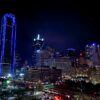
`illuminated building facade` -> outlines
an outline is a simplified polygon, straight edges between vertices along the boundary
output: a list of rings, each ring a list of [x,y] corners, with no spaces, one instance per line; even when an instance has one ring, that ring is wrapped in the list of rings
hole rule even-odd
[[[1,51],[1,31],[0,33],[0,53]],[[1,57],[1,53],[0,55]]]
[[[41,65],[41,54],[44,43],[44,39],[40,37],[40,34],[38,34],[36,38],[33,39],[33,50],[32,61],[34,66],[36,67],[40,67]]]
[[[16,59],[15,55],[16,57],[16,20],[15,15],[9,13],[5,14],[2,18],[1,27],[1,50],[0,65],[0,75],[2,75],[3,69],[5,67],[4,64],[5,63],[9,65],[10,69],[10,73],[14,74],[15,72],[15,66],[16,62],[15,57]]]
[[[91,44],[93,45],[86,45],[85,49],[85,53],[87,61],[93,63],[93,65],[91,66],[100,65],[100,59],[99,61],[100,57],[100,46],[95,43]]]
[[[54,57],[54,49],[50,48],[52,47],[47,47],[46,49],[42,50],[41,57],[41,62],[43,66],[46,66],[53,67]]]
[[[70,72],[72,67],[71,66],[71,61],[69,57],[67,56],[63,56],[60,52],[56,52],[53,48],[48,47],[44,50],[42,50],[41,59],[41,61],[43,66],[46,66],[52,69],[53,68],[59,69],[62,70],[62,74],[65,75],[69,75],[70,73],[68,72]]]
[[[70,75],[70,72],[72,68],[71,63],[71,59],[70,61],[69,57],[64,56],[62,57],[56,58],[54,62],[54,66],[58,69],[61,69],[62,71],[62,75]]]
[[[25,81],[36,81],[37,83],[38,80],[42,80],[44,82],[56,82],[59,78],[60,77],[62,76],[62,73],[60,69],[57,69],[45,68],[38,69],[37,67],[37,69],[33,68],[29,68],[29,69],[25,75],[25,77],[24,75],[25,79],[24,77]]]

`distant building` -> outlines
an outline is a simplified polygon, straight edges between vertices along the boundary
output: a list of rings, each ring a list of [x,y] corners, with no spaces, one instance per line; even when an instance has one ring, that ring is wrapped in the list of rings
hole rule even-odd
[[[81,52],[79,56],[79,59],[80,65],[85,64],[85,57],[83,52]]]
[[[0,53],[1,51],[1,30],[0,32]],[[1,52],[0,55],[1,57]]]
[[[76,49],[72,48],[68,48],[66,51],[67,56],[71,58],[72,59],[73,59],[77,57],[77,54]]]
[[[57,69],[61,69],[62,71],[62,75],[69,75],[72,67],[71,64],[71,59],[70,61],[69,57],[63,56],[65,57],[60,57],[55,59],[53,65],[54,63],[54,65]]]
[[[86,58],[90,64],[91,61],[91,64],[94,64],[91,66],[100,65],[100,46],[95,43],[94,43],[90,45],[86,45],[85,50]]]
[[[22,64],[21,59],[22,61],[20,54],[18,53],[16,53],[16,68],[21,68],[22,66],[22,65],[21,62]]]
[[[77,53],[76,49],[72,48],[68,48],[66,51],[66,53],[69,58],[71,62],[71,66],[74,67],[78,66],[77,65],[76,59],[77,57]]]
[[[3,69],[2,75],[5,76],[7,76],[10,72],[11,64],[9,63],[2,63],[2,66],[4,66]]]
[[[41,65],[41,54],[44,43],[44,39],[40,37],[40,34],[38,34],[36,38],[33,39],[33,43],[32,47],[33,49],[32,60],[33,66],[40,67]]]
[[[89,69],[89,75],[90,79],[93,84],[98,84],[99,83],[100,85],[100,66],[98,67],[94,67]]]
[[[42,49],[41,58],[41,64],[42,66],[46,66],[55,67],[53,66],[54,60],[54,49],[53,49],[49,47],[47,48],[43,50]]]
[[[62,74],[60,69],[54,69],[46,68],[42,68],[38,69],[30,68],[25,75],[25,76],[24,80],[27,81],[34,81],[32,82],[36,81],[37,83],[38,80],[42,80],[44,82],[54,82],[58,80],[60,76],[61,78]]]

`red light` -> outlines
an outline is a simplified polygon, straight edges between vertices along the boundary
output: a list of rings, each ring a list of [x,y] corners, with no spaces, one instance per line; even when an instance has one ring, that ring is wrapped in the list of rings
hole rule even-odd
[[[63,99],[59,96],[55,96],[54,99],[55,100],[61,100]]]

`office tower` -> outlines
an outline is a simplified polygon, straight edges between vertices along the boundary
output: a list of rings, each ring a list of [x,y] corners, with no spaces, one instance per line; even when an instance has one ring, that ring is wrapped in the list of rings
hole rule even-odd
[[[0,53],[1,51],[1,31],[0,33]],[[1,57],[1,53],[0,55]]]
[[[100,55],[100,49],[99,45],[96,44],[96,43],[92,43],[94,44],[86,45],[85,49],[86,59],[91,61],[93,64],[93,66],[98,65],[100,64],[100,59],[99,61]]]
[[[40,37],[40,34],[38,34],[36,38],[33,39],[33,48],[32,61],[34,66],[36,67],[40,67],[41,65],[41,54],[44,43],[44,39]]]
[[[41,62],[42,66],[44,66],[53,67],[54,57],[54,49],[50,47],[47,46],[43,51],[42,49],[41,58]]]
[[[68,48],[66,51],[67,56],[68,56],[71,61],[71,65],[74,67],[76,67],[77,63],[76,59],[77,57],[77,53],[76,49],[72,48]]]
[[[85,52],[81,52],[79,56],[79,62],[80,66],[86,65]]]
[[[16,62],[15,57],[16,59],[15,55],[16,57],[16,20],[15,15],[8,13],[6,14],[2,17],[1,28],[1,50],[0,65],[0,75],[2,75],[2,72],[5,66],[3,65],[6,64],[10,67],[10,74],[11,72],[14,76],[15,70],[15,66]]]
[[[68,56],[73,59],[76,58],[77,54],[76,55],[76,50],[73,48],[69,48],[66,50],[67,52],[66,51],[67,55]]]
[[[22,64],[21,59],[22,61],[20,54],[18,53],[16,53],[16,68],[20,68],[22,66],[21,62]]]
[[[70,58],[66,56],[61,56],[63,57],[59,57],[55,58],[54,65],[57,69],[61,69],[62,71],[62,75],[69,75],[72,67],[71,66],[71,62]]]

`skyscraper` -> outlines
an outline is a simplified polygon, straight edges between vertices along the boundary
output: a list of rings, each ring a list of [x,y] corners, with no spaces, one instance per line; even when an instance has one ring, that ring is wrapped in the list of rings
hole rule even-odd
[[[0,33],[0,53],[1,51],[1,31]],[[1,57],[1,53],[0,55]]]
[[[94,43],[90,45],[86,45],[85,50],[86,58],[91,61],[92,61],[94,66],[97,65],[99,65],[100,63],[99,59],[100,57],[100,52],[99,54],[100,50],[100,46],[95,43]]]
[[[42,66],[49,67],[53,67],[54,63],[53,65],[54,61],[54,49],[50,47],[47,46],[43,51],[42,49],[41,56],[41,62]]]
[[[3,64],[5,63],[9,65],[10,69],[10,73],[14,74],[15,70],[15,66],[16,62],[15,58],[16,54],[16,20],[15,15],[8,13],[6,14],[2,17],[1,28],[1,50],[0,65],[0,75],[2,75],[2,70],[3,70],[5,66]]]
[[[71,61],[71,65],[74,67],[76,67],[77,63],[76,59],[77,57],[77,53],[76,49],[72,48],[68,48],[66,53],[68,57],[69,57]]]
[[[22,60],[20,55],[17,51],[16,53],[16,68],[20,68],[22,66],[21,62],[22,64],[21,60]]]
[[[44,39],[40,37],[40,34],[38,34],[36,38],[33,39],[33,48],[32,61],[34,66],[39,67],[41,66],[41,51],[43,47],[44,43]]]

